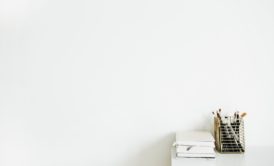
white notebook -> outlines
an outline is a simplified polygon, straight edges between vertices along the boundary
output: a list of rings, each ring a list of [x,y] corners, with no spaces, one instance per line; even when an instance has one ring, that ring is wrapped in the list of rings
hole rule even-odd
[[[212,147],[195,146],[177,146],[176,149],[176,153],[198,153],[202,154],[205,153],[203,154],[211,153],[215,153],[214,148]]]
[[[200,154],[192,153],[188,154],[182,153],[176,153],[177,158],[178,157],[182,157],[197,158],[214,158],[217,156],[213,153],[214,154]]]
[[[214,139],[210,132],[203,131],[192,131],[188,132],[177,132],[176,135],[176,142],[174,144],[175,146],[184,145],[191,145],[202,146],[215,147],[214,143]]]

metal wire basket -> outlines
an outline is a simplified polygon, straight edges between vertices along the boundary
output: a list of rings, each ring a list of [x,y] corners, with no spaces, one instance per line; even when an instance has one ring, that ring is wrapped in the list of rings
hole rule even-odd
[[[245,151],[245,147],[244,128],[244,123],[243,118],[240,117],[236,118],[232,116],[227,116],[221,119],[216,117],[214,119],[214,132],[216,148],[219,152],[224,153],[244,153]]]

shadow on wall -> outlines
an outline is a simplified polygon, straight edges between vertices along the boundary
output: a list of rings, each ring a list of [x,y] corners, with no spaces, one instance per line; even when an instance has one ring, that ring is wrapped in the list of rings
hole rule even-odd
[[[202,114],[202,115],[198,121],[198,123],[193,124],[193,127],[189,129],[194,130],[199,130],[211,132],[213,135],[214,129],[214,121],[213,116],[211,116],[207,114]]]
[[[146,146],[139,151],[134,156],[127,158],[129,159],[122,164],[122,165],[129,166],[171,166],[171,153],[170,153],[172,145],[175,140],[175,132],[172,132],[162,137],[157,140],[153,141],[153,143]],[[201,118],[199,122],[200,123],[197,123],[191,127],[184,131],[201,130],[212,132],[213,125],[213,121],[211,116],[206,115]]]
[[[147,146],[141,150],[135,155],[130,158],[124,163],[121,165],[134,166],[169,166],[171,165],[171,161],[170,150],[171,146],[175,139],[175,133],[171,133],[159,139],[154,141],[154,143]]]

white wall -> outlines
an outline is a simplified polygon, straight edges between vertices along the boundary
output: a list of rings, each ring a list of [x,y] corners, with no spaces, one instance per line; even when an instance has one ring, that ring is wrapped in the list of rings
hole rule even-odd
[[[248,146],[259,145],[273,145],[274,129],[272,124],[274,104],[274,0],[228,0],[188,0],[140,0],[136,1],[116,0],[93,1],[85,0],[1,0],[0,7],[0,166],[7,166],[97,166],[170,166],[169,150],[176,130],[210,129],[211,111],[220,107],[228,111],[236,110],[249,112],[246,121],[246,140]]]

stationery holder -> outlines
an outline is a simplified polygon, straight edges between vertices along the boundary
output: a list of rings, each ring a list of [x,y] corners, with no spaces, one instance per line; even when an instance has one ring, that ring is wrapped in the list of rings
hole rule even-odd
[[[245,147],[244,128],[244,123],[243,118],[240,117],[236,118],[232,116],[227,116],[223,118],[214,117],[214,134],[215,140],[216,150],[222,153],[244,153],[245,151]]]

